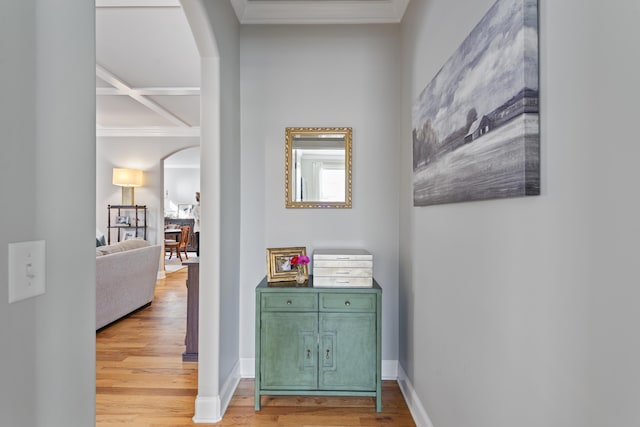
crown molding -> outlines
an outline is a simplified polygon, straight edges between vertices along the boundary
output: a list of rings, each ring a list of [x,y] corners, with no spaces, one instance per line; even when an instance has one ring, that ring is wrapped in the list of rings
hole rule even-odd
[[[372,0],[348,1],[340,0],[332,1],[310,0],[271,1],[231,0],[232,5],[241,24],[356,24],[379,23],[400,23],[410,0]]]
[[[178,0],[95,0],[95,8],[129,8],[158,7],[180,7],[180,4]]]
[[[96,128],[96,137],[189,137],[200,138],[200,127],[191,127],[187,128],[183,127],[112,127],[108,128]]]

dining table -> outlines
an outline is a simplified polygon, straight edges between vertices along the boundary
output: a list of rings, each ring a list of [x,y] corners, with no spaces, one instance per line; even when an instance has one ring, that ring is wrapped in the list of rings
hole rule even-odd
[[[181,229],[180,228],[176,229],[170,228],[168,228],[164,230],[165,238],[165,240],[169,240],[174,239],[172,240],[178,241],[180,237],[181,233]]]

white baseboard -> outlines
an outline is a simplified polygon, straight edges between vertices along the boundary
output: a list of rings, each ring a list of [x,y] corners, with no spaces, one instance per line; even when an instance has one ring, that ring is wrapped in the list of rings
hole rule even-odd
[[[195,404],[195,414],[192,419],[194,423],[216,423],[221,421],[240,381],[240,363],[238,362],[233,368],[231,373],[223,385],[220,391],[220,396],[207,396],[209,397],[197,396]]]
[[[237,361],[231,373],[225,382],[220,392],[221,398],[221,416],[223,416],[226,411],[231,400],[241,379],[240,370],[240,361]]]
[[[382,380],[397,380],[398,376],[398,360],[382,360]],[[244,358],[239,361],[240,369],[239,374],[241,378],[255,378],[255,358]]]
[[[255,378],[255,358],[240,358],[240,374],[241,378]]]
[[[402,367],[398,365],[398,383],[414,420],[418,427],[434,427],[412,384],[408,378]]]
[[[197,396],[195,403],[195,414],[192,419],[194,423],[208,423],[206,424],[216,423],[222,420],[220,400],[220,396]]]
[[[381,372],[382,380],[397,380],[398,376],[398,360],[382,360]]]

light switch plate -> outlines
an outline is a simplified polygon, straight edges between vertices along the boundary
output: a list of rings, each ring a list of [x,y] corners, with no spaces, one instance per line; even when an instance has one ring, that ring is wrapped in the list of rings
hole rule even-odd
[[[8,249],[8,263],[9,277],[8,284],[9,288],[8,297],[10,303],[22,300],[45,293],[45,240],[37,241],[10,243]]]

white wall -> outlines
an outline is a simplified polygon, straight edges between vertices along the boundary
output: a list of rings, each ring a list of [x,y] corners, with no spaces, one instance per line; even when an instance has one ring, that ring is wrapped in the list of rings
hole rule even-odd
[[[354,247],[369,249],[374,254],[374,274],[383,289],[383,359],[397,360],[398,200],[398,131],[400,88],[398,77],[399,47],[398,26],[390,25],[326,26],[242,26],[241,63],[242,93],[242,222],[240,279],[241,358],[254,358],[255,287],[266,274],[265,251],[267,247],[306,246],[310,255],[315,248]],[[285,209],[284,191],[285,127],[353,127],[353,208],[344,210],[302,209]]]
[[[183,137],[179,138],[167,137],[157,138],[131,137],[102,137],[97,139],[96,164],[96,227],[106,234],[107,230],[107,205],[122,204],[121,187],[112,185],[112,171],[114,167],[132,168],[142,170],[144,174],[144,183],[142,187],[135,188],[135,203],[148,206],[148,221],[147,240],[153,243],[160,244],[164,236],[162,232],[164,223],[162,206],[163,200],[163,175],[162,160],[168,156],[182,149],[199,145],[199,138],[193,138]]]
[[[202,84],[201,206],[200,263],[199,380],[195,419],[198,423],[218,421],[225,409],[239,379],[239,294],[240,224],[240,95],[239,62],[240,50],[239,24],[229,2],[217,2],[181,0],[201,54]]]
[[[610,3],[572,0],[540,2],[540,71],[542,194],[536,197],[413,208],[411,181],[411,107],[415,99],[494,1],[435,0],[428,2],[411,1],[402,28],[403,78],[400,312],[400,362],[435,427],[460,426],[630,426],[639,424],[638,401],[640,344],[636,338],[640,314],[636,304],[640,296],[634,259],[639,235],[636,160],[640,152],[634,118],[640,93],[635,77],[640,61],[634,44],[640,37],[636,23],[640,15],[638,2],[621,0]]]
[[[220,175],[220,206],[211,206],[220,212],[220,252],[215,254],[220,260],[220,268],[218,272],[220,279],[220,347],[219,362],[220,388],[232,375],[232,371],[239,361],[239,341],[240,337],[239,318],[240,292],[239,288],[240,272],[243,266],[240,245],[241,186],[240,131],[240,27],[234,11],[229,2],[205,2],[218,46],[220,57],[219,69],[220,109],[219,133],[220,137],[219,170],[212,172]],[[203,217],[202,223],[208,219]],[[203,164],[202,168],[208,167]]]
[[[95,258],[93,254],[95,171],[95,85],[94,2],[72,1],[62,3],[49,0],[26,0],[18,2],[3,1],[0,14],[0,124],[3,152],[0,158],[0,208],[2,215],[0,238],[0,409],[0,425],[17,427],[95,425],[95,294]],[[7,284],[7,249],[9,242],[46,240],[46,294],[8,305]]]
[[[561,131],[555,138],[572,139],[571,131],[580,133],[571,146],[579,150],[586,144],[585,156],[586,167],[582,168],[587,201],[581,214],[588,214],[589,224],[585,232],[590,252],[588,290],[582,282],[579,289],[589,296],[588,323],[582,326],[588,331],[587,368],[589,383],[588,418],[590,426],[640,426],[640,341],[638,337],[640,291],[637,266],[638,244],[640,237],[640,203],[638,199],[638,159],[640,152],[637,135],[640,88],[637,77],[640,61],[637,44],[640,39],[640,3],[633,0],[617,0],[609,3],[590,1],[587,8],[578,0],[562,6],[549,1],[543,9],[550,31],[548,45],[550,65],[557,60],[558,75],[546,94],[551,100],[557,100],[558,106],[551,112],[561,116],[553,122]],[[562,39],[563,27],[573,24],[577,8],[586,9],[573,37]],[[550,91],[566,87],[553,97]],[[574,61],[569,68],[565,55]],[[573,81],[584,72],[584,77]]]
[[[195,193],[200,190],[200,168],[195,168],[167,167],[165,163],[164,174],[164,194],[168,196],[163,203],[167,204],[170,200],[176,207],[181,204],[196,205]],[[165,206],[165,211],[167,210],[168,206]]]

